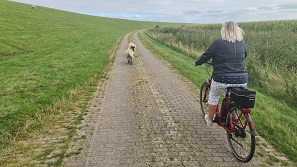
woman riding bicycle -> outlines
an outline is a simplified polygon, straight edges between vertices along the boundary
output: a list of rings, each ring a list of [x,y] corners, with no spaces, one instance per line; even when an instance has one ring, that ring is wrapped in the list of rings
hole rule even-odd
[[[244,61],[247,55],[247,51],[245,43],[243,39],[243,31],[234,21],[228,21],[222,24],[221,33],[221,38],[216,39],[211,45],[201,56],[195,63],[196,66],[201,65],[211,59],[212,59],[213,71],[210,91],[208,101],[208,114],[205,115],[205,120],[208,126],[212,126],[214,114],[218,104],[220,95],[227,92],[227,87],[237,87],[246,86],[248,81],[248,75],[247,71],[244,67]]]

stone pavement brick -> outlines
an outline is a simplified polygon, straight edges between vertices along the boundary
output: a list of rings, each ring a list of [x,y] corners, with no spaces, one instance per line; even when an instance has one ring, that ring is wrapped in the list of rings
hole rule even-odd
[[[137,45],[136,55],[132,65],[128,65],[127,60],[123,55],[124,51],[128,44],[129,33],[124,37],[122,42],[119,47],[112,71],[106,85],[106,91],[99,96],[103,98],[95,98],[91,103],[94,107],[90,107],[91,112],[86,118],[87,125],[82,129],[87,135],[86,139],[83,144],[82,153],[67,159],[66,166],[90,166],[105,167],[110,166],[129,167],[164,166],[168,167],[181,166],[193,167],[204,166],[266,166],[265,160],[261,157],[257,156],[252,159],[250,163],[245,164],[238,161],[232,154],[226,141],[226,135],[224,130],[215,125],[211,128],[207,127],[199,111],[199,104],[197,101],[198,96],[193,92],[191,83],[181,76],[167,65],[154,56],[150,51],[145,48],[135,33],[132,37],[132,41]]]

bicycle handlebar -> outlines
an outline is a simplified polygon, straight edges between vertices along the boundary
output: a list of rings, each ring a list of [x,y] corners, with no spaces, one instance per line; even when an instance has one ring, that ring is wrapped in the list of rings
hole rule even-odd
[[[209,61],[205,62],[205,64],[212,65],[213,65],[212,62],[207,62]]]

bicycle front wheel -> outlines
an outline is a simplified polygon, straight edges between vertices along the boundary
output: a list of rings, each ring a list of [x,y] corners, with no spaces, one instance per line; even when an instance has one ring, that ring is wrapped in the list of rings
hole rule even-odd
[[[208,113],[208,97],[210,89],[209,83],[207,81],[205,82],[201,85],[200,92],[200,103],[201,109],[203,116],[204,119],[205,114]]]
[[[245,163],[250,161],[253,157],[255,150],[255,136],[251,135],[250,131],[250,127],[245,126],[246,121],[247,121],[244,115],[239,119],[242,121],[237,121],[236,127],[234,132],[232,133],[228,133],[227,131],[227,135],[228,143],[234,156],[240,161]],[[232,107],[230,112],[237,113],[236,115],[238,116],[241,114],[241,110],[237,107]],[[229,120],[227,117],[227,121]]]

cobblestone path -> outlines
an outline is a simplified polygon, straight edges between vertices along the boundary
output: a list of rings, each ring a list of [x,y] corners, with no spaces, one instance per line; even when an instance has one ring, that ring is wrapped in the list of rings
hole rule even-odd
[[[109,78],[105,83],[100,85],[90,104],[90,111],[85,120],[84,125],[80,131],[80,136],[86,136],[85,140],[73,148],[82,152],[75,156],[69,157],[66,162],[67,166],[108,167],[127,167],[164,166],[168,167],[183,166],[189,167],[208,166],[272,166],[265,164],[265,160],[259,156],[255,156],[249,163],[245,164],[236,160],[232,154],[228,146],[225,133],[222,129],[216,126],[209,128],[206,125],[199,111],[199,106],[197,94],[193,89],[193,85],[163,62],[158,59],[148,50],[144,46],[137,37],[137,33],[127,34],[120,43],[113,67],[109,74]],[[123,54],[128,45],[129,34],[131,39],[137,46],[137,50],[133,65],[129,65]]]

